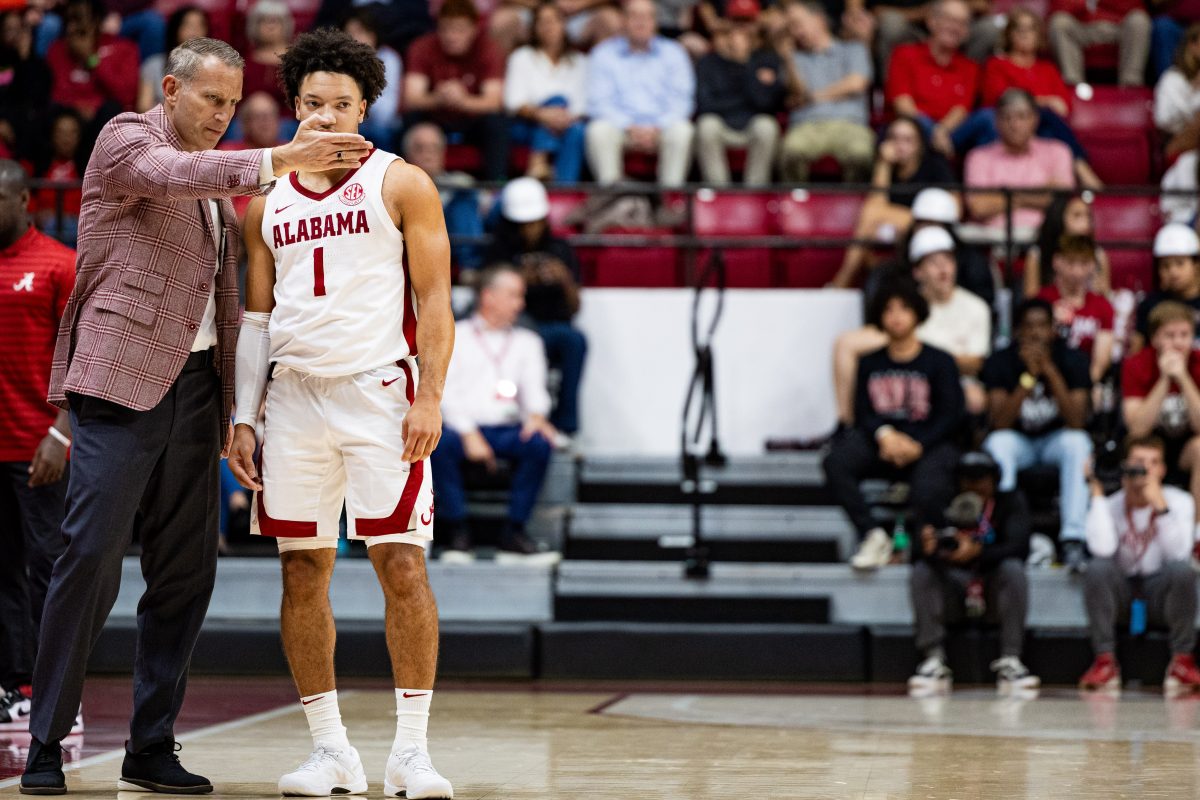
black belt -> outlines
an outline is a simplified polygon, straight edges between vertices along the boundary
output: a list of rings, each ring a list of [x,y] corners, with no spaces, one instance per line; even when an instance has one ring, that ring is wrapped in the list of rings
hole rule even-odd
[[[215,362],[215,348],[209,348],[205,350],[192,352],[187,359],[183,367],[183,371],[202,369],[212,367]]]

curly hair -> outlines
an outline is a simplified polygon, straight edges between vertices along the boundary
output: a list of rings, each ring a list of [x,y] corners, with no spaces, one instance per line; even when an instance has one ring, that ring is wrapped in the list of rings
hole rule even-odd
[[[299,96],[301,83],[306,76],[315,72],[327,72],[348,75],[357,83],[369,108],[382,93],[386,85],[384,66],[372,48],[355,40],[343,31],[333,28],[322,28],[299,36],[283,55],[279,70],[280,79],[289,99],[293,101]]]

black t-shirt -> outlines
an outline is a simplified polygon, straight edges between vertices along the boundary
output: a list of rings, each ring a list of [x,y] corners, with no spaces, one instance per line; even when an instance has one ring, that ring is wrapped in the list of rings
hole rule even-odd
[[[890,425],[927,447],[949,439],[956,431],[963,415],[964,401],[957,365],[948,353],[929,345],[923,345],[917,356],[908,362],[898,362],[892,359],[886,347],[860,358],[856,388],[855,424],[873,438],[879,427]]]
[[[931,185],[952,184],[956,182],[954,172],[944,157],[935,151],[927,150],[916,172],[909,179],[898,179],[893,169],[892,182],[888,191],[889,203],[911,208],[913,204],[916,194],[924,188]]]
[[[1028,436],[1042,436],[1065,426],[1057,401],[1042,378],[1038,378],[1038,382],[1030,394],[1023,402],[1020,413],[1014,424],[1014,429]],[[986,360],[979,378],[988,390],[999,389],[1009,392],[1015,391],[1019,384],[1021,375],[1028,370],[1019,354],[1018,344],[994,353]],[[1091,388],[1090,367],[1087,356],[1056,341],[1052,350],[1052,359],[1070,390]]]
[[[487,255],[487,263],[508,263],[523,271],[530,267],[535,267],[540,260],[548,258],[562,262],[571,274],[577,285],[580,281],[580,267],[572,247],[563,239],[548,234],[535,248],[526,248],[512,230],[512,226],[502,222]],[[526,313],[538,323],[553,322],[569,322],[575,313],[568,303],[565,289],[560,283],[539,281],[535,275],[528,275],[526,294]]]
[[[1145,297],[1136,309],[1136,331],[1149,341],[1149,317],[1154,308],[1160,303],[1167,301],[1179,302],[1194,309],[1197,332],[1197,344],[1200,345],[1200,296],[1190,299],[1184,299],[1173,293],[1156,291]]]

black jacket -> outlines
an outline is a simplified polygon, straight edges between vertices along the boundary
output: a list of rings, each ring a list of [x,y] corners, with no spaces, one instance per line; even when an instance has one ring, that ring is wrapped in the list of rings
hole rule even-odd
[[[701,58],[696,67],[696,116],[710,113],[718,116],[730,127],[739,130],[744,129],[755,114],[774,114],[781,110],[786,88],[783,77],[783,66],[777,54],[772,51],[761,50],[754,53],[745,64],[728,60],[715,53],[710,53]],[[764,83],[761,79],[760,70],[765,75],[770,74],[774,79]]]

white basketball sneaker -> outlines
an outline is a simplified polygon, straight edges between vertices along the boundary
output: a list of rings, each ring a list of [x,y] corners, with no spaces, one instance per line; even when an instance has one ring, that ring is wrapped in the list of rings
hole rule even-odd
[[[282,776],[278,783],[278,791],[285,796],[324,796],[348,794],[361,794],[367,791],[368,785],[358,752],[352,747],[342,751],[324,744],[317,746],[306,760],[295,770]]]
[[[385,797],[405,797],[409,800],[453,800],[453,791],[451,783],[437,772],[433,766],[429,754],[413,745],[404,750],[393,752],[388,759],[385,774]]]
[[[941,658],[936,656],[931,656],[921,663],[917,671],[908,681],[908,689],[910,696],[919,697],[925,697],[940,694],[948,694],[952,686],[952,673]]]

